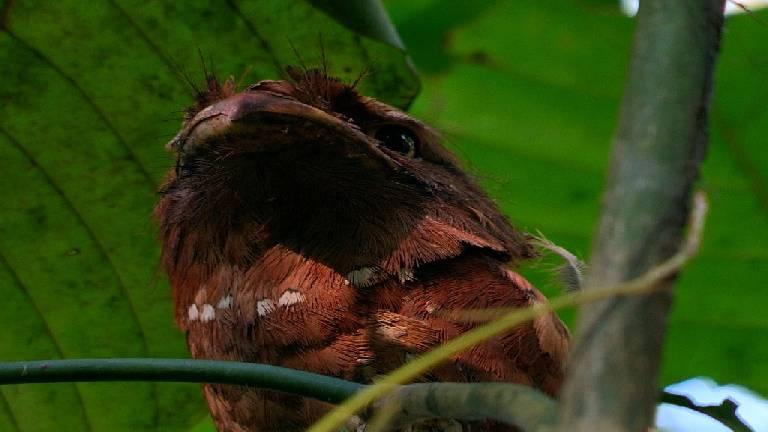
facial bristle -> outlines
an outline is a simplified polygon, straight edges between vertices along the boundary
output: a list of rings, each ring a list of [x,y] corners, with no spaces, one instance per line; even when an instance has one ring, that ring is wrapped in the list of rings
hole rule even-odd
[[[357,101],[359,96],[352,86],[344,83],[338,79],[327,75],[321,69],[308,69],[293,67],[288,67],[287,72],[295,90],[294,97],[300,101],[317,107],[326,110],[332,110],[338,112],[343,112],[343,110],[339,110],[339,105],[352,100]]]
[[[216,102],[236,94],[237,90],[237,86],[233,77],[229,77],[222,82],[214,74],[207,74],[205,79],[206,83],[205,89],[198,91],[195,97],[195,104],[185,110],[185,120],[191,119],[199,112],[206,107]]]

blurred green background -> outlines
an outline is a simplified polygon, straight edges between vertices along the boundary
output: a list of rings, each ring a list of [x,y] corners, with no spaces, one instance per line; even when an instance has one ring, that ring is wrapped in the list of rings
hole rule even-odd
[[[0,360],[94,357],[186,357],[182,335],[172,325],[169,290],[157,264],[158,250],[151,215],[156,187],[174,160],[162,148],[180,125],[180,111],[191,102],[191,92],[179,70],[201,83],[199,49],[221,75],[245,76],[243,83],[278,77],[286,64],[319,65],[323,46],[332,73],[351,81],[366,67],[372,70],[361,86],[365,93],[404,107],[418,93],[410,112],[445,132],[446,140],[517,225],[529,231],[540,230],[552,240],[585,257],[599,212],[602,187],[631,44],[633,23],[612,0],[489,1],[388,0],[384,3],[403,42],[400,46],[384,16],[361,20],[353,14],[367,11],[334,8],[332,1],[227,1],[222,3],[124,0],[3,1],[0,10],[0,299]],[[698,375],[740,384],[768,395],[768,288],[768,152],[763,147],[768,131],[768,12],[728,18],[719,66],[711,122],[713,138],[700,185],[711,196],[711,210],[702,253],[680,278],[666,346],[661,385]],[[182,431],[209,428],[196,384],[91,383],[0,387],[0,431]],[[552,263],[531,264],[524,272],[550,295],[558,293],[548,276]],[[410,60],[398,46],[407,47]]]

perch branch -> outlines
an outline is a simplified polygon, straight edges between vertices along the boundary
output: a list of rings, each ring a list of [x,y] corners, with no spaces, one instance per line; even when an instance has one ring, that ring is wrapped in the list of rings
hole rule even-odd
[[[692,185],[697,180],[707,143],[707,121],[715,60],[718,52],[725,0],[643,0],[640,4],[631,62],[620,113],[602,214],[596,235],[585,288],[610,285],[634,278],[673,254],[682,236]],[[568,376],[561,395],[560,431],[645,431],[651,423],[658,395],[656,385],[668,313],[672,297],[671,288],[676,272],[671,272],[659,282],[657,291],[650,296],[615,298],[582,308],[579,315],[575,348],[572,352]]]
[[[686,408],[705,415],[719,422],[730,429],[735,432],[754,432],[736,413],[738,406],[733,400],[727,398],[718,405],[697,405],[691,399],[686,396],[667,392],[662,392],[660,402]]]
[[[269,365],[225,361],[175,359],[137,359],[90,359],[0,362],[0,384],[73,382],[126,381],[202,382],[256,386],[261,388],[297,394],[333,403],[339,403],[366,386],[322,375]]]
[[[382,421],[377,422],[378,414],[368,425],[368,430],[401,430],[416,422],[431,419],[456,419],[464,421],[475,421],[489,419],[517,426],[526,431],[544,432],[553,430],[556,423],[556,402],[546,395],[528,386],[505,383],[422,383],[402,386],[392,393],[374,404],[374,409],[384,414]]]
[[[303,396],[338,404],[363,389],[365,385],[317,374],[269,365],[226,361],[175,359],[94,359],[0,362],[0,385],[31,383],[126,381],[200,382],[253,386]],[[495,383],[433,383],[403,386],[383,402],[394,408],[399,420],[408,421],[425,418],[454,418],[465,420],[488,418],[527,426],[541,417],[554,424],[554,401],[545,395],[529,387]],[[511,406],[520,415],[514,415],[508,410]]]

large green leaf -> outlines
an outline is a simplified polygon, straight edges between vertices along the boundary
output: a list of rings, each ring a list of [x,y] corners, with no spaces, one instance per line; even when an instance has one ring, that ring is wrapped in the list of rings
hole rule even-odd
[[[619,105],[633,29],[633,20],[621,15],[616,2],[555,0],[545,2],[481,1],[470,6],[459,0],[391,0],[387,4],[403,39],[424,76],[424,89],[412,112],[445,131],[450,143],[471,165],[513,220],[528,230],[540,230],[551,239],[583,255],[589,252],[590,237],[596,224],[611,140]],[[708,375],[719,381],[739,383],[768,394],[768,345],[762,341],[768,331],[768,316],[763,312],[768,304],[768,154],[764,143],[768,132],[768,57],[766,11],[728,18],[718,71],[712,118],[712,141],[700,184],[711,198],[711,209],[701,255],[681,276],[671,320],[661,379],[666,384],[695,375]],[[541,269],[532,269],[530,276],[543,286],[549,284]]]
[[[158,269],[158,249],[150,216],[157,186],[173,159],[162,148],[179,126],[180,112],[193,98],[184,74],[199,83],[203,80],[198,50],[224,74],[244,75],[247,82],[282,76],[285,64],[321,65],[324,49],[330,72],[351,81],[366,69],[373,70],[361,89],[396,104],[407,105],[419,86],[403,52],[384,33],[361,37],[305,1],[188,2],[119,0],[86,2],[78,0],[43,1],[21,0],[2,4],[0,40],[0,248],[0,360],[72,357],[186,357],[182,335],[173,327],[169,290]],[[205,416],[197,385],[135,383],[14,386],[0,388],[0,431],[97,431],[186,430]],[[392,29],[384,14],[378,17],[379,27]]]
[[[169,291],[157,267],[157,250],[150,216],[156,185],[171,161],[161,148],[178,126],[179,110],[191,100],[180,69],[200,81],[198,50],[215,61],[217,72],[238,76],[251,69],[244,82],[279,76],[283,65],[301,63],[291,44],[307,64],[318,64],[324,47],[333,72],[351,80],[372,63],[375,71],[363,84],[363,91],[404,107],[418,87],[389,24],[354,18],[355,11],[370,11],[370,5],[341,10],[328,1],[267,1],[189,2],[116,0],[98,2],[5,0],[0,14],[8,31],[0,30],[0,312],[0,359],[112,356],[185,356],[182,337],[172,326]],[[452,145],[520,227],[537,230],[576,252],[586,255],[598,208],[632,35],[633,21],[620,15],[614,1],[582,0],[519,1],[389,0],[386,5],[406,46],[424,75],[424,89],[412,112],[443,130]],[[761,312],[768,300],[764,279],[768,279],[768,153],[760,146],[768,132],[768,74],[765,13],[729,19],[719,71],[713,118],[713,140],[701,184],[711,196],[712,209],[702,254],[680,279],[662,376],[665,384],[700,373],[768,393],[768,346],[758,340],[768,329],[768,318]],[[0,431],[210,430],[196,385],[134,384],[17,385],[0,389]],[[528,272],[540,286],[548,285],[543,270],[534,268]]]

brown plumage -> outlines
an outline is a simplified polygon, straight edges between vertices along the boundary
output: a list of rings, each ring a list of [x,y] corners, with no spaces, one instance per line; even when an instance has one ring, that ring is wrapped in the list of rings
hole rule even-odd
[[[177,169],[169,174],[156,210],[163,247],[163,263],[173,287],[176,322],[186,332],[192,357],[268,363],[366,382],[403,364],[409,356],[424,352],[474,326],[448,318],[451,310],[526,306],[545,300],[537,290],[507,266],[536,255],[526,235],[515,230],[497,208],[460,168],[432,129],[394,108],[358,94],[353,88],[316,71],[293,71],[289,81],[262,81],[237,94],[231,84],[209,80],[209,90],[188,113],[181,132],[168,144],[178,155]],[[423,378],[438,381],[507,381],[531,385],[555,396],[562,380],[568,343],[567,331],[555,316],[546,316],[458,355]],[[234,386],[206,385],[203,389],[219,431],[301,431],[330,408],[327,404],[294,396]],[[471,430],[507,430],[486,423]]]

